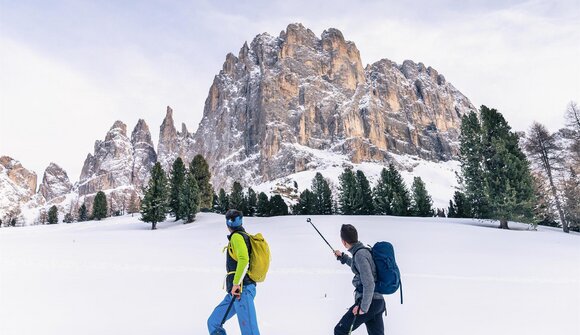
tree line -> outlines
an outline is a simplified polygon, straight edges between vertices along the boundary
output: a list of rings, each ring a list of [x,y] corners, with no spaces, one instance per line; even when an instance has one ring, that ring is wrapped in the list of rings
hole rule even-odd
[[[458,178],[460,187],[449,202],[448,215],[452,217],[459,217],[500,220],[500,228],[508,228],[508,221],[528,222],[533,224],[561,225],[564,232],[569,232],[570,228],[577,230],[580,225],[580,184],[577,174],[580,167],[580,112],[575,103],[570,103],[566,114],[568,122],[566,127],[556,134],[552,134],[542,125],[536,122],[531,127],[527,134],[514,132],[502,115],[496,110],[482,105],[478,115],[473,111],[462,118],[459,159],[461,164],[461,172]],[[558,216],[559,224],[554,219]]]

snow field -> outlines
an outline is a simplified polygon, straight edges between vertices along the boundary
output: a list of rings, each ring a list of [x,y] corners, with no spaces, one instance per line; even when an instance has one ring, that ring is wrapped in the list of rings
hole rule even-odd
[[[0,331],[1,335],[53,334],[57,335],[98,334],[206,334],[206,319],[224,294],[222,287],[225,271],[226,226],[222,215],[201,213],[195,223],[187,225],[170,221],[160,223],[156,232],[136,217],[127,216],[96,222],[0,229]],[[340,225],[351,222],[358,228],[360,241],[369,244],[385,239],[393,243],[403,276],[404,305],[399,305],[399,293],[386,297],[389,313],[385,320],[387,334],[547,334],[580,335],[580,236],[546,228],[535,231],[525,231],[526,225],[511,223],[513,230],[507,231],[492,228],[493,224],[464,219],[419,218],[374,216],[311,216],[312,220],[335,248],[343,250],[339,237]],[[336,261],[328,247],[301,215],[271,218],[244,218],[246,229],[251,233],[262,232],[270,245],[273,259],[267,281],[258,285],[256,303],[261,332],[266,335],[331,334],[336,323],[353,301],[350,269]],[[227,334],[239,334],[235,317],[226,324]],[[354,334],[365,334],[364,326]]]

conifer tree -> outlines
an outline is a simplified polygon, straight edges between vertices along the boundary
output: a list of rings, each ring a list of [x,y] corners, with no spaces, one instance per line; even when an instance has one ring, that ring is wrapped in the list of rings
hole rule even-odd
[[[470,218],[472,217],[470,205],[465,194],[459,191],[455,191],[454,195],[453,200],[455,207],[455,216],[453,217],[462,218]]]
[[[235,181],[232,187],[232,191],[229,197],[229,204],[231,209],[236,209],[241,212],[246,212],[247,202],[241,185],[239,182]]]
[[[293,208],[293,214],[298,215],[311,215],[318,212],[316,209],[316,197],[313,192],[311,192],[308,188],[301,193],[297,204]]]
[[[573,168],[571,166],[570,168],[563,187],[563,197],[564,199],[563,210],[566,216],[566,219],[569,224],[570,229],[576,231],[580,231],[580,179]]]
[[[105,193],[103,191],[99,191],[96,195],[94,199],[93,206],[93,212],[92,217],[97,220],[101,220],[107,216],[108,209],[107,200]]]
[[[449,200],[448,214],[447,217],[450,218],[455,218],[459,217],[457,215],[455,206],[452,200]]]
[[[480,122],[475,112],[471,111],[462,118],[460,141],[460,159],[462,172],[460,182],[464,186],[466,195],[469,205],[472,209],[473,217],[478,218],[489,218],[489,213],[488,196],[486,189],[485,175],[484,175],[482,138],[483,136]]]
[[[339,180],[340,184],[339,189],[339,200],[338,198],[340,212],[344,215],[354,215],[356,210],[355,206],[356,206],[355,202],[357,186],[357,181],[355,175],[351,169],[346,168],[343,173],[339,176]]]
[[[517,134],[511,131],[510,127],[501,114],[495,110],[482,106],[481,113],[483,141],[484,173],[487,196],[490,206],[492,218],[500,220],[500,228],[508,229],[508,220],[514,220],[526,222],[533,218],[533,184],[529,164],[519,145],[519,138]]]
[[[88,220],[88,211],[86,206],[84,202],[79,208],[78,215],[78,220],[79,222],[83,222]]]
[[[412,188],[412,194],[411,211],[414,216],[425,217],[432,217],[434,213],[432,206],[433,205],[431,197],[427,191],[424,183],[420,177],[414,177]]]
[[[409,210],[411,202],[409,192],[404,182],[402,177],[393,164],[390,163],[388,169],[383,168],[379,179],[373,191],[373,202],[376,214],[389,215],[406,216],[410,214]]]
[[[308,214],[327,215],[331,215],[333,211],[332,208],[332,192],[328,182],[323,176],[320,172],[317,172],[312,182],[312,190],[311,192],[314,197],[315,202],[314,207],[314,212]]]
[[[175,222],[183,218],[181,215],[184,211],[180,207],[182,195],[181,193],[184,188],[185,178],[186,172],[186,168],[181,157],[177,157],[174,162],[172,168],[171,174],[170,189],[170,199],[169,203],[170,211],[175,217]]]
[[[260,192],[258,196],[257,207],[257,216],[266,217],[266,216],[270,216],[270,203],[268,197],[264,192]]]
[[[209,166],[206,160],[202,155],[198,154],[193,159],[191,163],[189,168],[191,172],[195,177],[197,181],[200,195],[200,208],[206,209],[210,209],[212,205],[213,187],[210,182],[211,178],[211,174],[209,170]]]
[[[218,195],[214,192],[213,194],[212,203],[212,209],[211,211],[215,213],[220,213],[219,208],[219,199]]]
[[[218,212],[222,214],[225,214],[230,207],[229,202],[229,197],[228,195],[222,187],[219,192],[218,201]]]
[[[131,191],[131,196],[129,202],[128,212],[133,216],[133,214],[139,212],[140,208],[140,201],[139,197],[135,191],[133,191],[132,193]]]
[[[279,216],[288,215],[288,207],[283,199],[280,195],[275,195],[271,197],[269,201],[270,205],[270,216]]]
[[[167,185],[167,177],[159,162],[157,162],[151,170],[151,177],[145,190],[144,198],[141,203],[141,221],[152,223],[152,230],[156,230],[156,224],[165,220],[169,207],[168,200],[169,191]]]
[[[57,224],[58,222],[58,210],[56,206],[54,205],[52,206],[51,206],[48,212],[48,224]]]
[[[248,187],[247,206],[247,214],[244,215],[251,216],[255,216],[257,207],[257,195],[255,191],[250,187],[249,189]]]
[[[195,217],[199,210],[200,202],[200,191],[198,187],[198,183],[194,173],[188,172],[185,177],[185,181],[180,192],[180,202],[179,207],[180,213],[180,217],[186,221],[183,223],[190,223],[194,221]]]
[[[565,233],[569,231],[567,223],[563,212],[559,193],[556,187],[553,174],[556,167],[562,163],[560,157],[562,148],[557,144],[556,137],[548,131],[544,125],[534,122],[529,130],[524,142],[524,147],[533,163],[538,166],[546,177],[550,187],[550,191],[555,203],[559,219]]]
[[[374,210],[372,192],[368,180],[365,175],[363,171],[357,169],[356,174],[356,188],[354,204],[354,214],[359,215],[369,215],[374,214]]]

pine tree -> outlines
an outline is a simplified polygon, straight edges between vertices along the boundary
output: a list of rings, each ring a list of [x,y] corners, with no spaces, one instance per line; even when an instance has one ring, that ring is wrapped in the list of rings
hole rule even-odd
[[[247,201],[244,194],[243,189],[240,183],[236,181],[237,182],[234,182],[232,187],[232,191],[229,197],[229,204],[231,209],[236,209],[242,212],[245,212],[246,210],[247,205]]]
[[[427,191],[424,183],[420,177],[414,177],[412,188],[412,194],[411,211],[414,216],[425,217],[432,217],[434,213],[432,206],[433,205],[431,197]]]
[[[333,211],[332,210],[332,192],[328,182],[323,176],[320,172],[317,172],[312,182],[312,192],[311,192],[315,199],[314,210],[313,212],[307,214],[326,215],[331,215]]]
[[[211,211],[215,213],[220,213],[219,208],[219,200],[218,196],[214,191],[212,201],[212,209]]]
[[[92,217],[97,220],[100,220],[106,217],[108,212],[107,207],[108,207],[107,203],[107,199],[105,193],[101,191],[99,191],[96,195],[94,199],[93,208],[93,212]]]
[[[263,192],[260,192],[258,196],[257,207],[257,216],[263,217],[270,216],[270,202],[267,195]]]
[[[165,220],[166,219],[166,215],[169,209],[168,199],[169,191],[167,185],[167,177],[159,162],[157,162],[151,170],[151,176],[145,191],[144,197],[141,203],[141,220],[145,222],[150,222],[152,225],[152,230],[156,230],[156,224]]]
[[[534,219],[534,229],[537,224],[542,225],[557,227],[556,217],[553,208],[552,200],[549,195],[548,186],[544,176],[534,172],[533,177],[534,195],[536,200],[533,209]]]
[[[455,191],[453,199],[455,205],[456,215],[455,217],[460,218],[471,218],[472,216],[470,205],[467,198],[465,194],[459,191]]]
[[[379,179],[373,191],[373,203],[375,207],[375,214],[405,216],[410,215],[410,208],[411,202],[409,192],[404,182],[402,177],[391,162],[388,169],[383,168]]]
[[[481,110],[481,127],[482,131],[484,179],[492,218],[500,220],[500,228],[508,229],[508,220],[516,220],[525,222],[531,220],[533,216],[533,184],[528,161],[519,146],[519,136],[512,132],[510,127],[501,114],[482,105]]]
[[[338,198],[340,213],[344,215],[354,215],[356,210],[355,205],[356,194],[357,186],[357,181],[355,175],[351,169],[346,168],[343,173],[339,176],[339,180],[340,184],[339,189],[339,198]]]
[[[316,207],[316,202],[317,200],[315,194],[308,189],[306,189],[301,193],[297,204],[293,208],[293,214],[298,215],[311,215],[315,213],[318,214]]]
[[[489,202],[486,187],[483,162],[482,131],[480,122],[475,112],[471,111],[462,118],[460,141],[460,149],[461,175],[460,183],[464,186],[466,196],[475,218],[489,218]]]
[[[210,182],[211,178],[211,174],[209,170],[209,166],[206,160],[202,155],[198,154],[193,159],[191,163],[189,168],[191,172],[195,177],[197,181],[200,194],[200,208],[206,209],[210,209],[212,205],[213,195],[213,187]]]
[[[78,215],[78,220],[79,222],[83,222],[88,220],[88,211],[86,206],[84,202],[79,208]]]
[[[393,195],[392,186],[389,182],[391,178],[390,172],[384,167],[381,172],[380,177],[373,191],[373,201],[375,209],[375,213],[379,215],[392,215],[392,209],[391,205],[393,200]],[[393,166],[391,163],[389,167]]]
[[[63,219],[63,222],[66,223],[72,223],[74,221],[74,217],[73,217],[72,213],[66,213]]]
[[[374,214],[374,210],[372,193],[369,182],[365,175],[363,171],[357,169],[356,174],[356,188],[354,206],[354,214],[359,215],[369,215]]]
[[[275,195],[271,197],[269,201],[270,205],[270,216],[277,216],[288,215],[288,207],[283,199],[280,195]]]
[[[183,218],[181,215],[185,210],[180,209],[181,199],[183,196],[181,193],[184,189],[185,178],[186,174],[186,168],[181,157],[177,157],[174,162],[172,167],[170,185],[170,198],[169,203],[170,211],[175,217],[175,222]]]
[[[58,210],[56,206],[54,205],[49,209],[48,214],[48,224],[57,224],[58,222]]]
[[[218,212],[222,214],[225,214],[230,207],[228,194],[225,192],[223,188],[221,188],[219,192],[218,201]]]
[[[450,218],[458,218],[455,206],[452,200],[449,200],[448,214],[447,217]]]
[[[180,216],[181,218],[185,219],[185,223],[190,223],[194,221],[195,217],[199,210],[200,202],[200,196],[201,196],[196,177],[190,172],[186,174],[184,185],[182,185],[182,190],[179,192],[180,196],[180,204],[179,202]]]
[[[250,187],[249,189],[248,187],[247,206],[247,216],[255,216],[257,208],[257,195],[255,191]]]

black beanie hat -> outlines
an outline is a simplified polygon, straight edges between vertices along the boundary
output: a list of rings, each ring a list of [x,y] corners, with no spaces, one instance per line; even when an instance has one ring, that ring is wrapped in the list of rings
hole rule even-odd
[[[343,224],[341,228],[340,233],[341,239],[351,245],[357,242],[358,242],[358,233],[356,229],[353,225],[349,224]]]

